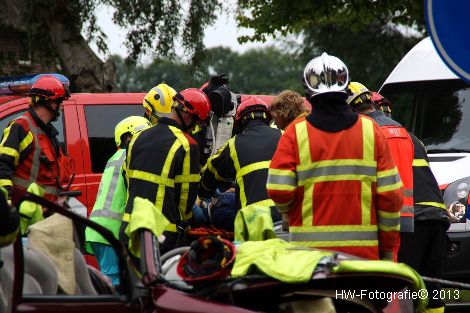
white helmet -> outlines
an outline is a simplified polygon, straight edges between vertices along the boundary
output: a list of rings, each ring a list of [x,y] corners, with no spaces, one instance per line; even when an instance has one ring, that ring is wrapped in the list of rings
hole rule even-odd
[[[313,97],[317,95],[329,93],[338,93],[347,98],[347,87],[349,83],[349,73],[345,64],[337,57],[328,55],[327,53],[321,54],[323,55],[313,58],[305,67],[303,75],[304,84],[308,91]]]

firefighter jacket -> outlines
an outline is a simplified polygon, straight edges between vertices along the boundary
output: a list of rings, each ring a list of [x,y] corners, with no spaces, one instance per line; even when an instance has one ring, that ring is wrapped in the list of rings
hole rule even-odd
[[[56,200],[59,192],[59,186],[61,171],[59,167],[59,157],[63,155],[57,137],[58,131],[50,124],[45,124],[36,114],[31,108],[28,111],[11,123],[4,131],[3,139],[0,144],[0,185],[11,190],[12,201],[15,206],[22,195],[32,183],[36,183],[45,190],[45,198],[52,201]]]
[[[233,137],[214,155],[210,157],[202,170],[201,181],[199,189],[199,196],[202,198],[210,198],[217,187],[225,188],[235,181],[236,197],[236,205],[238,210],[249,205],[253,205],[270,207],[275,205],[269,198],[266,189],[266,183],[269,165],[271,159],[275,151],[281,135],[281,131],[268,126],[261,120],[254,120],[249,120],[243,132]]]
[[[169,220],[170,224],[164,234],[166,239],[160,247],[162,251],[175,248],[178,239],[192,217],[192,208],[196,200],[197,188],[200,179],[199,172],[199,148],[195,140],[188,134],[183,131],[177,122],[169,118],[162,117],[158,120],[158,124],[137,134],[132,140],[127,151],[126,166],[126,176],[128,188],[128,196],[120,232],[120,239],[127,243],[128,238],[125,234],[125,229],[130,219],[135,197],[139,197],[150,200],[165,216]]]
[[[400,124],[387,116],[381,111],[377,110],[367,115],[375,120],[379,125],[388,143],[394,161],[397,168],[404,187],[403,191],[404,195],[403,205],[400,214],[400,232],[414,232],[414,215],[413,192],[413,167],[412,167],[414,152],[413,142],[406,129]]]
[[[449,227],[449,221],[447,215],[446,207],[443,200],[442,195],[437,182],[431,170],[426,150],[422,142],[413,134],[409,133],[413,141],[414,145],[413,175],[414,179],[414,200],[415,220],[417,221],[432,220],[441,221]]]
[[[366,116],[361,116],[348,128],[332,132],[322,130],[311,124],[309,116],[292,122],[282,136],[270,165],[267,186],[269,196],[273,199],[280,211],[289,215],[289,240],[300,245],[336,250],[370,259],[395,258],[394,251],[398,251],[400,222],[399,215],[403,200],[402,184],[384,136],[376,123]]]
[[[121,169],[126,157],[126,149],[119,149],[108,161],[104,170],[99,187],[95,203],[89,218],[112,232],[115,238],[119,240],[119,232],[126,203],[126,187],[124,183],[124,178],[122,174]],[[87,228],[85,233],[87,245],[87,250],[91,252],[89,248],[89,242],[96,242],[104,244],[109,244],[102,236],[91,228]]]

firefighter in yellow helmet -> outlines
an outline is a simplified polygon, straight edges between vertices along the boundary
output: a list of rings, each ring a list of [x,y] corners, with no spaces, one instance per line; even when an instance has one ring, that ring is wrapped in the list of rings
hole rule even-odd
[[[160,117],[170,117],[173,102],[173,98],[176,94],[176,91],[171,87],[166,84],[161,83],[150,90],[146,95],[143,100],[143,106],[145,109],[145,116],[154,126]]]
[[[90,219],[111,231],[117,240],[126,202],[126,191],[125,180],[123,176],[122,169],[126,156],[126,149],[132,137],[139,132],[151,126],[151,124],[146,118],[139,116],[130,116],[118,123],[115,128],[115,140],[118,151],[108,160],[102,176],[96,200],[92,211],[90,215]],[[89,252],[94,254],[100,266],[101,271],[112,279],[113,285],[119,285],[119,269],[117,257],[113,249],[105,239],[98,233],[91,228],[87,228],[85,233],[86,237],[86,247]]]

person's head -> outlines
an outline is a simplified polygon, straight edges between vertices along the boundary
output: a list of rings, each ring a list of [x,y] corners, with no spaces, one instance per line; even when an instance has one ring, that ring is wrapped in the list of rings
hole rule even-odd
[[[392,105],[390,101],[389,100],[378,93],[376,92],[372,92],[372,94],[371,99],[376,109],[383,111],[389,118],[391,115],[391,107]]]
[[[259,98],[253,96],[249,96],[241,102],[237,109],[235,119],[236,124],[239,131],[242,131],[250,120],[261,120],[266,124],[270,124],[271,116],[268,105],[264,101]]]
[[[173,98],[176,94],[176,91],[171,87],[166,84],[162,83],[152,88],[143,99],[143,106],[145,109],[145,117],[154,125],[156,124],[159,117],[170,117],[173,102]]]
[[[305,66],[303,74],[303,85],[306,90],[307,99],[312,103],[316,102],[317,99],[323,97],[335,97],[346,100],[347,96],[346,90],[349,82],[349,72],[347,67],[339,58],[323,53],[322,55],[314,58]]]
[[[31,106],[42,120],[46,123],[57,120],[60,115],[60,111],[63,100],[69,98],[68,86],[64,86],[60,80],[53,76],[41,76],[33,85],[30,91],[31,99]]]
[[[348,94],[347,103],[351,106],[352,110],[359,113],[367,113],[375,111],[374,105],[371,99],[372,93],[362,84],[358,82],[350,82],[347,90]]]
[[[173,105],[172,112],[170,117],[180,123],[184,131],[192,131],[197,124],[204,124],[207,122],[211,108],[210,102],[206,94],[202,90],[195,88],[189,88],[175,94]]]
[[[301,95],[294,91],[289,90],[285,90],[275,97],[271,103],[270,112],[278,128],[284,129],[296,118],[301,114],[307,112],[304,105],[304,101]]]
[[[124,119],[118,123],[115,127],[114,135],[117,148],[126,148],[133,136],[139,132],[152,126],[152,125],[145,117],[139,116],[131,116]]]

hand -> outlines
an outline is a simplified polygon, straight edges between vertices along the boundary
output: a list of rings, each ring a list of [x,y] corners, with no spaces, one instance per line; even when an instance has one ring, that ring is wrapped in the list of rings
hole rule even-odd
[[[222,86],[228,83],[229,83],[229,77],[224,73],[220,73],[222,74],[219,74],[210,78],[209,83],[210,84],[211,84],[218,87]]]

